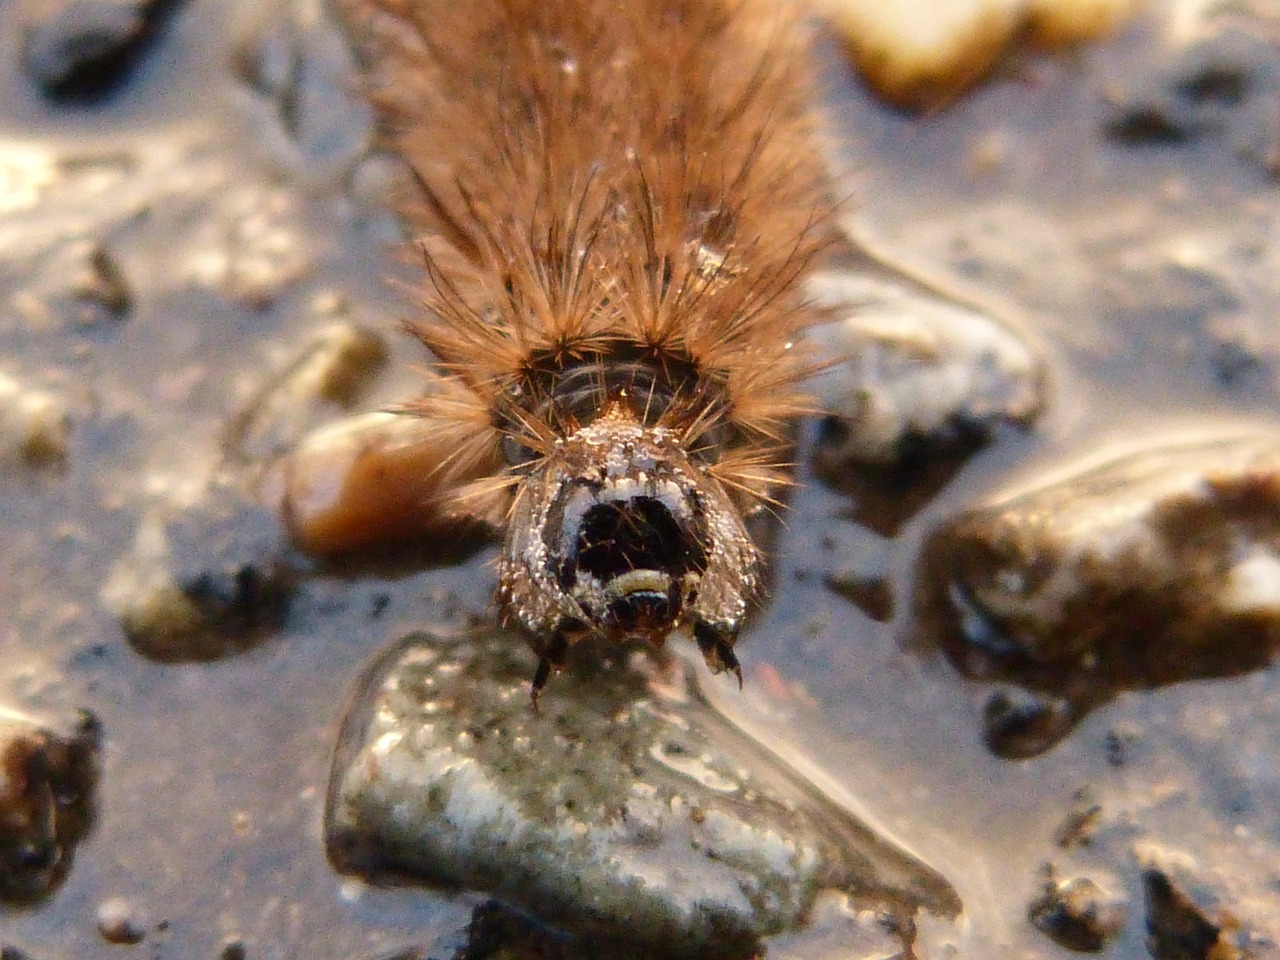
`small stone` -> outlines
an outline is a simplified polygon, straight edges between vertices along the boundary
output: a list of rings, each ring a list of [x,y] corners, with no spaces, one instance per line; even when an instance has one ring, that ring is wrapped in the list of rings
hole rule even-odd
[[[125,80],[154,35],[160,19],[174,5],[174,0],[59,0],[32,8],[34,15],[27,18],[22,51],[23,64],[29,77],[47,95],[56,99],[93,101],[110,94]]]
[[[1130,762],[1142,738],[1142,734],[1140,729],[1130,724],[1123,724],[1107,731],[1105,738],[1105,755],[1108,764],[1114,768],[1121,768]]]
[[[336,755],[325,828],[331,857],[343,870],[415,876],[428,883],[487,892],[593,943],[620,943],[681,956],[749,957],[763,939],[803,928],[820,893],[854,891],[863,909],[879,909],[905,931],[919,909],[952,918],[960,903],[945,880],[874,834],[714,711],[674,660],[662,682],[641,672],[646,662],[605,665],[576,657],[535,711],[528,700],[535,658],[521,638],[490,629],[455,639],[413,634],[385,656],[352,704]]]
[[[120,266],[107,248],[96,245],[89,250],[85,267],[74,281],[71,290],[74,297],[85,308],[81,319],[82,325],[88,326],[94,324],[98,315],[103,313],[108,320],[118,321],[131,309],[132,295],[126,279]]]
[[[30,468],[57,467],[65,464],[69,454],[71,430],[69,407],[65,400],[54,393],[26,386],[0,372],[0,470],[17,467]]]
[[[1203,866],[1193,857],[1152,842],[1139,843],[1134,853],[1142,871],[1148,949],[1154,960],[1275,960],[1280,957],[1280,895],[1276,890],[1274,870],[1268,867],[1261,882],[1247,870],[1238,872],[1229,861],[1215,867]]]
[[[1087,795],[1082,792],[1076,799],[1076,803],[1064,822],[1054,833],[1054,842],[1063,850],[1089,845],[1097,832],[1102,815],[1102,808],[1100,804],[1087,802]]]
[[[1026,690],[999,690],[989,698],[984,710],[985,743],[993,753],[1006,759],[1019,759],[1038,755],[1060,740],[1073,726],[1074,712],[1070,703],[1062,699]]]
[[[247,960],[248,954],[247,948],[244,942],[238,939],[225,941],[219,954],[219,960]]]
[[[1210,960],[1215,954],[1221,932],[1219,927],[1206,918],[1201,908],[1182,890],[1175,886],[1168,875],[1160,870],[1150,869],[1143,873],[1149,951],[1156,960]]]
[[[1280,439],[1262,435],[1166,444],[1135,452],[965,514],[935,534],[925,551],[926,606],[936,614],[927,627],[966,672],[978,676],[999,675],[1067,698],[1080,714],[1123,689],[1246,672],[1267,665],[1280,642]]]
[[[97,928],[103,939],[112,944],[125,945],[134,945],[140,943],[145,937],[146,930],[136,918],[133,906],[124,898],[111,898],[100,903],[97,913]]]
[[[486,507],[480,497],[468,504],[479,514],[476,518],[457,514],[458,505],[447,501],[437,467],[456,451],[434,420],[399,414],[373,413],[346,418],[309,435],[293,450],[273,479],[275,486],[267,498],[276,500],[293,542],[301,551],[318,556],[330,556],[423,540],[476,543],[480,520],[500,517],[496,502]]]
[[[979,308],[946,290],[867,254],[850,262],[845,268],[817,273],[805,285],[811,300],[839,319],[814,328],[806,335],[824,361],[835,361],[810,385],[830,420],[815,455],[824,475],[865,466],[892,467],[969,452],[982,445],[1001,424],[1025,425],[1035,418],[1043,403],[1044,377],[1042,362],[1023,340]]]
[[[834,22],[855,61],[875,91],[897,106],[923,110],[938,108],[986,76],[1013,41],[1023,37],[1040,47],[1071,45],[1106,35],[1127,19],[1138,5],[1134,0],[899,0],[891,4],[871,0],[821,0],[817,9]]]
[[[1107,894],[1096,882],[1086,877],[1076,877],[1058,882],[1051,876],[1045,885],[1042,895],[1029,906],[1028,917],[1032,924],[1061,946],[1075,951],[1100,952],[1123,929],[1127,916],[1124,901]]]
[[[232,488],[214,487],[200,503],[185,509],[170,507],[156,509],[141,521],[132,552],[118,563],[101,591],[104,604],[117,616],[132,646],[146,657],[163,662],[209,661],[254,647],[275,632],[283,620],[294,585],[295,571],[288,561],[284,530],[270,511],[242,499]]]
[[[1270,374],[1269,365],[1259,354],[1248,345],[1234,340],[1222,340],[1212,346],[1208,359],[1211,370],[1217,382],[1228,388],[1237,388],[1261,383]]]
[[[1194,120],[1178,115],[1175,111],[1148,104],[1140,104],[1126,107],[1104,123],[1104,135],[1113,142],[1126,146],[1178,145],[1192,140],[1203,131]]]
[[[67,723],[52,723],[0,706],[0,901],[29,902],[46,896],[61,883],[69,869],[75,847],[92,823],[101,734],[99,723],[89,713],[81,713]]]
[[[1220,61],[1210,61],[1195,65],[1176,81],[1175,88],[1178,95],[1184,99],[1197,104],[1214,103],[1229,105],[1241,104],[1246,98],[1252,81],[1251,71],[1246,64]]]

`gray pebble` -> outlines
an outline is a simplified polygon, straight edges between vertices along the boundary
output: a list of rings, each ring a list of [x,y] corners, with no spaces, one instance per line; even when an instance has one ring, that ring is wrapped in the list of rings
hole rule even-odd
[[[112,92],[124,81],[153,36],[158,20],[167,9],[175,5],[174,0],[61,0],[41,5],[39,13],[26,23],[22,53],[26,75],[47,95],[57,99],[96,100]]]
[[[214,485],[201,503],[183,509],[171,506],[154,508],[140,523],[133,550],[119,561],[101,590],[104,605],[117,616],[132,646],[146,657],[163,662],[185,662],[218,659],[256,646],[274,633],[283,620],[294,586],[295,572],[288,562],[283,528],[272,512],[245,500],[234,488]]]
[[[891,466],[968,452],[985,442],[1000,424],[1027,425],[1037,414],[1044,403],[1044,375],[1041,360],[1021,338],[980,307],[866,253],[840,269],[829,269],[811,276],[805,287],[810,298],[835,318],[806,334],[823,360],[836,362],[813,381],[812,387],[831,421],[818,452],[819,467],[830,473],[860,465]]]
[[[347,718],[335,765],[326,822],[331,855],[345,869],[368,873],[391,869],[436,884],[480,890],[502,897],[573,933],[676,955],[749,956],[762,938],[802,928],[821,891],[856,892],[860,906],[904,923],[921,907],[951,917],[960,905],[947,882],[870,831],[706,705],[691,682],[665,687],[626,665],[573,664],[535,712],[528,698],[534,658],[520,638],[491,630],[460,639],[411,635],[376,667]]]

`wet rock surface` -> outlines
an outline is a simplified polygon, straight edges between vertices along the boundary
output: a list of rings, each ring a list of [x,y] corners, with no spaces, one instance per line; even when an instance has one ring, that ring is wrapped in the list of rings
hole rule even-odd
[[[535,711],[527,698],[535,658],[517,636],[493,630],[453,639],[416,634],[401,642],[375,670],[366,689],[358,692],[338,750],[326,821],[331,856],[346,870],[405,873],[437,885],[478,889],[512,901],[599,944],[611,943],[652,956],[753,956],[761,939],[803,928],[821,890],[843,893],[878,918],[883,930],[907,931],[918,908],[954,916],[960,903],[945,880],[880,839],[709,708],[675,662],[672,677],[662,681],[624,664],[584,663],[555,680]]]
[[[1263,436],[1167,445],[1131,454],[963,516],[937,534],[927,551],[933,604],[949,622],[951,654],[964,671],[978,676],[1003,675],[1061,694],[1079,710],[1109,698],[1117,690],[1255,670],[1269,663],[1280,640],[1280,442]],[[1052,744],[1067,728],[1053,719],[1054,707],[1025,704],[996,712],[1018,714]]]
[[[0,706],[0,902],[29,903],[49,895],[67,876],[78,844],[92,823],[99,768],[101,729],[96,719],[85,712],[66,723],[54,724]]]
[[[266,107],[253,132],[279,153],[303,157],[309,176],[342,178],[352,189],[353,200],[371,199],[358,190],[372,118],[368,103],[352,93],[357,61],[351,46],[329,19],[328,8],[313,2],[301,2],[273,7],[258,5],[235,41],[229,62],[236,82],[249,91],[257,106]],[[399,227],[388,217],[381,225],[383,243],[400,237]],[[379,183],[372,198],[376,204],[387,204],[386,183]]]

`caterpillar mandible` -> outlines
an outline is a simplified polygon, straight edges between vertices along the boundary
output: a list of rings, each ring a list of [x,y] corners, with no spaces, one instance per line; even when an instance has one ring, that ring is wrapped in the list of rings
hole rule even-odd
[[[432,353],[426,392],[404,409],[433,421],[452,454],[437,468],[458,512],[486,518],[506,533],[497,592],[504,619],[519,624],[540,660],[533,682],[534,698],[576,642],[643,638],[660,645],[672,630],[689,628],[712,671],[742,673],[733,647],[761,587],[761,556],[742,520],[784,479],[788,424],[806,404],[800,385],[809,367],[796,342],[817,314],[803,296],[801,280],[829,245],[832,209],[817,120],[814,73],[805,22],[780,0],[344,0],[349,20],[370,38],[374,96],[389,144],[414,171],[399,210],[415,233],[426,275],[421,287],[422,316],[407,327]]]

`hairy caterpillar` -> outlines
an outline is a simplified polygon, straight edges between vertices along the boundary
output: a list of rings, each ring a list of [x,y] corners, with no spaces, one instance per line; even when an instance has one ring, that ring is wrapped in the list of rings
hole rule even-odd
[[[534,696],[578,640],[644,638],[659,644],[675,629],[689,627],[711,670],[741,672],[733,645],[760,585],[760,555],[742,521],[781,482],[787,424],[804,405],[798,385],[808,366],[793,345],[814,316],[799,282],[828,243],[830,207],[817,136],[812,71],[803,22],[778,0],[345,0],[354,27],[370,37],[375,93],[389,141],[415,173],[400,210],[416,233],[427,274],[420,293],[426,317],[408,326],[433,354],[425,396],[405,409],[434,422],[450,456],[438,467],[458,512],[484,517],[507,532],[498,587],[503,616],[521,626],[541,660],[533,682]]]

